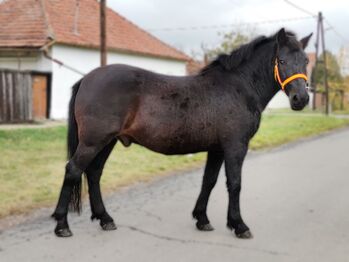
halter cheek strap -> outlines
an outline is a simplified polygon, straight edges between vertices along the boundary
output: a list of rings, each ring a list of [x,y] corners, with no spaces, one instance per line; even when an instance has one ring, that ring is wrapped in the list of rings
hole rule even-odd
[[[282,90],[284,91],[287,84],[291,82],[296,79],[301,78],[305,80],[307,82],[308,79],[306,75],[301,73],[295,74],[287,78],[283,81],[281,79],[278,66],[278,61],[276,58],[274,68],[274,79],[278,82],[281,87]]]

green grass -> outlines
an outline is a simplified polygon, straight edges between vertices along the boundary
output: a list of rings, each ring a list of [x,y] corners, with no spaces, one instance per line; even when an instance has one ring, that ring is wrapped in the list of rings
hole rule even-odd
[[[39,206],[52,205],[57,199],[62,182],[66,157],[65,145],[66,127],[60,127],[37,129],[21,129],[0,131],[0,217],[16,213],[22,213]],[[138,181],[146,181],[156,176],[163,175],[173,172],[193,168],[202,164],[205,158],[203,153],[193,155],[177,156],[164,156],[135,145],[125,149],[119,143],[107,162],[102,180],[103,192],[111,191],[118,187]],[[338,119],[330,117],[316,116],[302,116],[293,114],[287,115],[268,114],[263,117],[261,128],[251,143],[250,148],[255,149],[267,148],[295,140],[301,137],[314,135],[325,131],[344,126],[349,124],[349,119]]]
[[[315,111],[308,107],[306,107],[306,108],[299,112],[296,113],[299,114],[307,114],[320,115],[324,115],[324,108],[320,108],[315,110]],[[295,112],[290,108],[280,108],[276,109],[267,109],[266,111],[267,113],[278,114],[283,114],[287,113],[294,114]],[[331,114],[334,115],[349,115],[349,109],[345,109],[343,110],[337,110],[331,111]]]
[[[349,119],[341,119],[333,117],[328,117],[320,115],[303,116],[298,114],[293,113],[289,115],[269,114],[264,115],[259,131],[252,140],[250,145],[250,149],[259,149],[271,147],[279,145],[293,141],[303,137],[307,137],[337,128],[348,125]]]

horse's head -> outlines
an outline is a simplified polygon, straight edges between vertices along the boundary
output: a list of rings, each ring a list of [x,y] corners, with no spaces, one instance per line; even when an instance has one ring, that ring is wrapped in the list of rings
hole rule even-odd
[[[306,67],[308,63],[308,59],[304,50],[306,47],[312,34],[298,41],[293,33],[286,32],[283,28],[276,34],[276,56],[274,68],[274,75],[275,79],[288,96],[290,101],[291,108],[294,110],[301,110],[309,103],[309,97],[307,87]]]

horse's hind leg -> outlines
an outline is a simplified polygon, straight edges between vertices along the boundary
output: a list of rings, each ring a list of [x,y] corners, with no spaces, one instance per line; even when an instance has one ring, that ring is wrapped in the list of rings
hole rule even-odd
[[[86,170],[87,180],[88,180],[89,194],[91,208],[92,214],[91,219],[93,220],[95,218],[100,220],[100,224],[103,230],[115,230],[116,227],[112,218],[107,212],[104,205],[102,198],[100,187],[100,180],[103,170],[105,163],[113,149],[118,139],[113,139],[102,151],[98,153],[98,154]]]
[[[193,216],[197,221],[196,225],[199,230],[205,231],[209,231],[214,230],[210,223],[207,216],[207,206],[210,194],[217,181],[218,175],[223,162],[223,152],[213,152],[209,151],[207,156],[207,160],[203,178],[202,186],[201,191],[196,204],[193,213],[192,211]]]
[[[55,230],[55,235],[62,237],[68,237],[73,235],[69,228],[67,217],[69,203],[71,199],[71,194],[72,196],[74,186],[79,183],[82,172],[82,170],[77,167],[71,159],[66,165],[65,171],[65,175],[63,184],[58,202],[57,206],[52,216],[56,219],[57,223]]]
[[[75,209],[79,212],[80,206],[80,192],[74,192],[78,187],[78,191],[80,191],[81,176],[88,166],[104,145],[102,141],[106,140],[97,140],[92,144],[88,144],[80,141],[76,151],[73,156],[69,161],[66,166],[66,170],[63,185],[55,212],[52,216],[56,219],[57,223],[55,230],[55,234],[60,237],[68,237],[72,235],[72,233],[69,228],[67,217],[69,203],[71,203]],[[72,199],[76,202],[71,202],[73,193],[78,195]]]

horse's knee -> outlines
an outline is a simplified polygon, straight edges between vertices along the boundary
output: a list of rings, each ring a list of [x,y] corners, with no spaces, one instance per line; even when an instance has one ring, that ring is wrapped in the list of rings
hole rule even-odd
[[[212,190],[216,184],[217,180],[218,179],[212,179],[205,181],[204,187],[208,190]]]
[[[102,173],[102,169],[92,168],[88,168],[86,171],[86,177],[89,185],[98,184],[99,184],[101,177]]]
[[[240,182],[236,182],[232,183],[227,182],[227,189],[229,193],[229,194],[236,195],[240,194],[241,190],[241,184]]]

